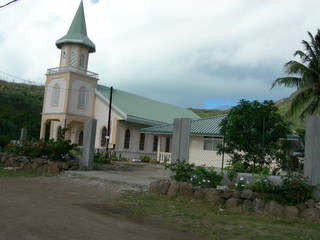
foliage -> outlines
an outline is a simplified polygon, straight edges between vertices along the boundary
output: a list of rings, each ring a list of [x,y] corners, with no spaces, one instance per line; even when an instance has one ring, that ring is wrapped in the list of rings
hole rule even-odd
[[[171,171],[175,172],[175,174],[172,178],[180,182],[188,182],[192,184],[192,185],[206,187],[215,187],[219,184],[223,177],[223,175],[222,174],[218,174],[213,168],[207,168],[203,166],[196,166],[193,164],[186,163],[185,161],[179,161],[179,160],[175,163],[171,163],[173,164],[166,165],[166,169],[170,169]]]
[[[240,177],[239,181],[236,183],[235,183],[233,188],[237,190],[242,191],[245,189],[247,189],[250,183],[248,182],[250,181],[246,181],[244,177]]]
[[[152,160],[150,156],[146,155],[145,155],[140,158],[141,162],[148,163],[150,163]]]
[[[294,53],[294,57],[298,56],[302,62],[292,60],[288,62],[284,65],[285,71],[289,76],[276,79],[273,83],[272,88],[276,85],[283,85],[287,87],[296,87],[298,91],[294,97],[290,107],[291,114],[301,111],[300,117],[302,118],[307,115],[311,115],[319,112],[320,102],[320,29],[318,29],[315,38],[309,31],[310,42],[303,40],[302,43],[304,47],[304,51],[298,50]]]
[[[261,103],[258,101],[249,102],[251,101],[241,100],[238,105],[232,108],[225,119],[221,122],[221,133],[224,137],[225,142],[224,146],[218,146],[218,154],[226,153],[231,157],[230,164],[238,163],[242,164],[246,172],[256,172],[259,167],[261,172],[264,167],[269,167],[273,161],[279,162],[285,155],[281,150],[281,146],[278,139],[285,138],[290,132],[287,124],[278,112],[273,102],[267,100]]]
[[[110,160],[109,155],[107,151],[97,151],[94,156],[94,163],[103,164],[107,164],[111,163],[111,158]]]
[[[169,169],[174,172],[175,172],[174,176],[172,176],[173,179],[179,182],[190,182],[191,177],[194,175],[195,168],[195,164],[191,164],[187,163],[184,161],[177,160],[177,162],[169,164],[165,166],[165,169]]]
[[[12,154],[25,156],[31,158],[41,157],[45,156],[49,158],[50,160],[55,161],[66,161],[66,156],[70,156],[72,151],[76,148],[77,144],[71,144],[70,140],[66,140],[59,138],[56,140],[52,139],[48,140],[40,140],[36,141],[32,140],[28,140],[18,141],[13,143],[7,144],[3,150]]]
[[[282,177],[282,181],[281,185],[271,185],[270,189],[264,192],[264,196],[268,199],[273,199],[277,201],[282,204],[291,205],[306,201],[311,198],[316,188],[317,187],[309,185],[307,179],[302,176],[298,174],[292,174],[287,176]]]
[[[273,187],[273,183],[271,181],[267,176],[268,175],[262,174],[253,174],[253,176],[255,179],[255,181],[251,184],[249,186],[250,189],[256,192],[263,193],[267,193],[271,191]]]
[[[11,83],[1,80],[0,81],[0,103],[1,101],[0,110],[0,146],[4,147],[11,140],[15,139],[19,139],[20,135],[20,128],[27,128],[27,137],[30,139],[39,137],[40,126],[41,118],[41,114],[44,91],[44,86],[40,86],[29,84],[15,83]]]
[[[194,173],[190,180],[191,184],[195,186],[208,187],[217,187],[221,181],[223,177],[223,175],[222,174],[218,174],[213,168],[206,168],[203,166],[199,166],[195,167]]]

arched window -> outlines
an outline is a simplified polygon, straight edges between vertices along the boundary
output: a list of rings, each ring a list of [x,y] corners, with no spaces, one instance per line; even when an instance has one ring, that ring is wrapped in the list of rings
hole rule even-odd
[[[139,150],[144,150],[145,142],[145,135],[146,134],[142,133],[140,135]]]
[[[130,131],[128,128],[125,132],[124,144],[124,148],[127,149],[129,149],[130,145]]]
[[[78,143],[78,145],[81,146],[83,146],[83,138],[84,134],[82,130],[79,132]]]
[[[55,106],[57,106],[59,104],[59,100],[60,88],[58,84],[55,84],[52,90],[52,95],[51,104]]]
[[[81,108],[86,108],[86,93],[87,95],[86,89],[85,87],[81,87],[79,91],[78,107]]]
[[[80,61],[79,66],[80,68],[84,68],[85,66],[85,54],[83,53],[81,53],[80,57]]]
[[[107,135],[107,128],[105,127],[102,128],[101,137],[101,147],[106,147],[106,143],[107,143],[106,139]]]

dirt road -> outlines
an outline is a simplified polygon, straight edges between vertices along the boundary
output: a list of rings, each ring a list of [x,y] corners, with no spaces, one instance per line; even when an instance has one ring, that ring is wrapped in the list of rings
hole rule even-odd
[[[113,207],[107,202],[113,197],[123,190],[133,188],[130,185],[118,182],[110,181],[101,182],[94,179],[85,179],[81,178],[58,176],[60,177],[17,178],[0,178],[0,240],[24,240],[41,240],[58,239],[79,240],[98,239],[119,240],[123,239],[127,240],[166,239],[166,240],[173,239],[177,240],[182,239],[197,239],[199,238],[189,233],[185,233],[162,229],[155,226],[140,224],[111,216],[107,213]]]

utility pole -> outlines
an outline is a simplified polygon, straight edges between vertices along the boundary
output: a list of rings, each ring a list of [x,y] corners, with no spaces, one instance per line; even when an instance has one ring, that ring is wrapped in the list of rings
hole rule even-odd
[[[109,158],[109,149],[110,135],[111,119],[111,115],[112,103],[113,91],[113,87],[111,86],[110,90],[109,107],[108,120],[107,135],[106,150]]]

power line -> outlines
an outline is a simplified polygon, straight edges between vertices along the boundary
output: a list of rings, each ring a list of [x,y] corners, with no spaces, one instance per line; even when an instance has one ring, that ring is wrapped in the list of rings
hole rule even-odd
[[[17,0],[13,0],[9,2],[1,6],[0,5],[0,9],[10,5],[13,3],[19,1]]]
[[[18,77],[8,73],[4,72],[0,70],[0,74],[1,73],[14,79],[13,80],[14,83],[14,80],[18,80],[24,83],[32,84],[35,85],[39,85],[39,83],[36,83],[36,82],[21,78],[22,77]],[[7,79],[2,79],[5,80]]]

